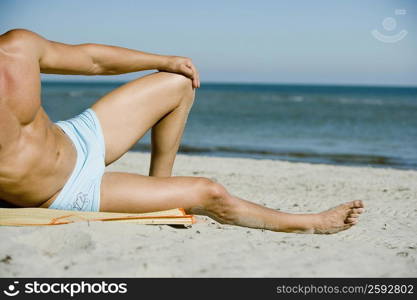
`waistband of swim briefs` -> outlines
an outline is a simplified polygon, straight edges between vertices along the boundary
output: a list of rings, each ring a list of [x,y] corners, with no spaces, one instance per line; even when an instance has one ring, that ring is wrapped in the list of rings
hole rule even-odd
[[[99,139],[102,143],[103,149],[105,149],[104,141],[104,137],[102,129],[101,124],[95,112],[90,108],[80,114],[70,119],[66,120],[57,121],[55,124],[59,126],[71,139],[74,143],[78,140],[77,136],[74,132],[74,130],[73,126],[75,127],[76,124],[74,124],[84,117],[84,116],[90,119],[92,119],[92,122],[96,128],[92,128],[85,122],[84,121],[84,125],[88,126],[91,130],[95,131],[98,136]]]

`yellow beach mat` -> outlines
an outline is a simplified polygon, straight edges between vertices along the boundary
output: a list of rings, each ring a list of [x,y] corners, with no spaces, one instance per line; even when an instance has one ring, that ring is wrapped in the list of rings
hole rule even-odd
[[[97,212],[87,212],[75,211],[59,210],[43,208],[0,208],[0,226],[33,226],[56,225],[68,224],[75,222],[92,222],[96,221],[113,222],[121,222],[141,224],[156,224],[179,225],[187,225],[195,223],[193,215],[186,215],[182,208],[178,208],[164,211],[145,213],[119,213]]]

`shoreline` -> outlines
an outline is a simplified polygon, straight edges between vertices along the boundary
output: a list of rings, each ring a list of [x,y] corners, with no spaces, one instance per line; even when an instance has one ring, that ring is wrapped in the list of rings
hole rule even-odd
[[[150,226],[129,224],[87,223],[40,227],[0,227],[0,261],[7,256],[12,257],[6,262],[0,262],[0,277],[267,277],[417,277],[417,185],[417,171],[385,168],[356,167],[286,162],[284,161],[178,155],[174,170],[174,176],[202,176],[210,178],[222,184],[233,194],[269,207],[293,213],[312,213],[321,211],[347,201],[359,199],[364,201],[366,209],[358,224],[349,230],[332,235],[310,235],[279,233],[219,224],[206,217],[198,217],[198,223],[187,229],[174,228],[170,226]],[[149,153],[129,152],[106,170],[146,174],[149,164]]]
[[[363,167],[388,168],[403,170],[417,170],[417,164],[413,163],[405,163],[406,160],[400,158],[378,155],[359,154],[339,153],[319,153],[311,151],[278,151],[254,149],[237,148],[222,146],[200,147],[185,145],[181,145],[178,153],[184,155],[190,155],[206,157],[235,158],[243,158],[261,160],[267,160],[293,162],[297,163],[318,164],[341,166]],[[133,146],[130,152],[137,152],[149,154],[152,146],[149,144],[138,143]]]

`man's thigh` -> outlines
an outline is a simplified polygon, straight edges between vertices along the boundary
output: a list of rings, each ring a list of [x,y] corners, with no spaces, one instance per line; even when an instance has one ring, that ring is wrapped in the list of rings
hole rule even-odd
[[[156,123],[163,117],[177,106],[181,98],[182,89],[185,84],[189,83],[189,79],[177,74],[160,72],[141,77],[122,86],[107,94],[94,104],[92,108],[95,112],[100,122],[102,128],[105,141],[106,153],[106,166],[119,158],[125,153]]]
[[[183,208],[187,210],[201,205],[202,198],[201,193],[204,182],[201,178],[193,177],[164,177],[166,178],[144,176],[138,174],[115,172],[106,172],[103,176],[101,184],[100,211],[113,212],[132,212],[140,213],[166,210],[176,208]]]

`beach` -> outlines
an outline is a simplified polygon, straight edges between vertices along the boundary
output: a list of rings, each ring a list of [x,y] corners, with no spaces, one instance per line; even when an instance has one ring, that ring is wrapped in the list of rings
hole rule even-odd
[[[174,170],[176,176],[204,176],[223,184],[232,194],[269,207],[292,213],[318,212],[350,200],[363,200],[367,211],[361,216],[359,224],[346,231],[331,235],[311,235],[279,233],[220,224],[206,217],[197,217],[197,223],[188,228],[181,228],[164,225],[145,225],[85,222],[66,225],[38,227],[0,227],[0,277],[7,277],[417,277],[417,171],[361,166],[350,166],[315,164],[264,159],[196,156],[180,154],[177,159]],[[149,163],[149,153],[129,152],[107,170],[147,174]]]

